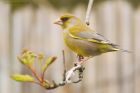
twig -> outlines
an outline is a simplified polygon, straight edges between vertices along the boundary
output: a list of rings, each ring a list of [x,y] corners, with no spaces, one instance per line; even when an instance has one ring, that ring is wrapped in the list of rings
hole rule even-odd
[[[35,77],[39,82],[43,82],[42,81],[38,75],[35,70],[32,66],[28,65],[27,68],[31,70],[31,71]]]
[[[62,51],[63,57],[63,66],[64,70],[63,75],[63,81],[67,80],[66,79],[66,70],[67,72],[66,67],[65,55],[65,51],[64,50]]]
[[[34,81],[35,82],[31,82],[38,85],[42,87],[44,87],[41,83]]]
[[[45,71],[43,71],[41,76],[42,82],[43,82],[45,75]]]
[[[53,62],[58,58],[56,57],[51,57],[51,59],[49,61],[48,65],[52,64],[52,62]],[[41,77],[42,81],[43,83],[44,81],[45,73],[47,69],[46,67],[45,71],[44,69],[41,76],[42,78]]]
[[[89,0],[88,7],[87,9],[85,21],[88,26],[89,24],[89,22],[91,11],[93,4],[94,0]]]

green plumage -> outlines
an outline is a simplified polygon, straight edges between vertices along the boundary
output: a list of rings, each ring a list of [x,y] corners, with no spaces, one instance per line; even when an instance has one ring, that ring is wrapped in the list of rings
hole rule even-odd
[[[108,40],[103,36],[99,34],[92,29],[87,26],[86,24],[76,17],[68,14],[63,16],[60,19],[62,23],[61,26],[63,27],[64,31],[64,39],[66,44],[71,50],[75,52],[79,55],[86,56],[86,57],[91,56],[95,56],[99,55],[103,53],[115,51],[118,51],[119,49],[116,45],[109,42],[109,40]],[[65,25],[65,29],[64,27]]]
[[[116,46],[110,43],[110,44],[106,42],[107,43],[103,43],[100,41],[94,40],[96,39],[83,38],[75,36],[68,32],[65,32],[64,34],[64,38],[65,42],[68,47],[79,55],[86,56],[94,56],[99,55],[103,53],[115,51],[119,50],[120,49],[116,48]]]

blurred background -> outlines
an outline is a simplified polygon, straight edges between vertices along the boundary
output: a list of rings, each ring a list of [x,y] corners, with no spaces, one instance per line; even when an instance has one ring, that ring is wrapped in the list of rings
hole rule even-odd
[[[0,0],[0,93],[140,93],[140,47],[140,35],[140,0],[95,0],[92,11],[90,19],[90,26],[113,42],[119,45],[124,49],[133,51],[133,53],[116,52],[104,54],[100,56],[95,57],[85,64],[86,69],[85,69],[83,81],[77,84],[71,84],[52,90],[46,90],[37,85],[26,83],[19,83],[14,81],[10,79],[10,75],[14,73],[29,73],[17,59],[17,55],[21,53],[22,49],[29,49],[37,53],[43,53],[47,56],[57,56],[58,58],[56,62],[50,67],[46,75],[49,80],[55,80],[58,82],[62,80],[63,67],[62,58],[62,51],[64,48],[66,55],[66,63],[68,68],[72,68],[73,63],[76,59],[76,55],[69,50],[63,43],[62,30],[59,26],[53,24],[54,21],[61,15],[65,13],[71,13],[75,15],[83,20],[85,20],[86,11],[88,2],[88,0]]]

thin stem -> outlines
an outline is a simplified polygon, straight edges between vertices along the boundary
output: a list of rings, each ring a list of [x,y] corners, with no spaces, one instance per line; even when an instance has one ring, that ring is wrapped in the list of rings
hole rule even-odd
[[[38,75],[37,74],[35,70],[32,66],[28,65],[28,67],[27,65],[28,69],[30,69],[33,74],[38,81],[41,82],[42,82],[42,81]]]
[[[37,82],[33,81],[35,82],[31,82],[41,86],[42,87],[44,87],[41,83]]]
[[[88,7],[87,9],[85,21],[88,26],[89,24],[89,20],[91,12],[91,11],[93,4],[94,0],[89,0]]]
[[[44,81],[45,73],[45,71],[43,71],[41,76],[42,82]]]
[[[65,55],[65,51],[64,50],[62,51],[63,57],[63,66],[64,70],[63,75],[63,81],[67,80],[66,79],[66,70],[67,72],[66,67]]]
[[[44,69],[41,76],[42,82],[44,82],[45,73],[47,69],[48,68]],[[49,62],[48,67],[51,63],[52,65],[52,61],[53,62],[58,58],[56,57],[52,57],[50,61],[49,60],[50,64]]]
[[[41,73],[41,81],[43,82],[44,81],[45,71],[42,72]],[[42,60],[39,59],[38,62],[39,60],[38,64],[39,63],[40,68],[42,68]],[[40,70],[42,71],[42,69]]]

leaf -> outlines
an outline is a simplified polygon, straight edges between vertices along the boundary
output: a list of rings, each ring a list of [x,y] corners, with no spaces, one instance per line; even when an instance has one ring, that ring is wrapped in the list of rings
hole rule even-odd
[[[38,58],[39,60],[43,60],[45,57],[43,53],[39,53],[41,54],[38,54]]]
[[[49,57],[46,61],[45,65],[42,67],[42,70],[45,72],[48,67],[58,58],[55,57]]]
[[[21,55],[22,56],[18,56],[19,61],[23,64],[25,65],[29,65],[30,63],[30,65],[34,63],[36,57],[35,53],[31,52],[33,51],[25,50],[27,51],[23,51]]]
[[[16,74],[15,74],[11,76],[12,79],[19,82],[33,82],[34,80],[34,78],[32,76],[28,75]]]

